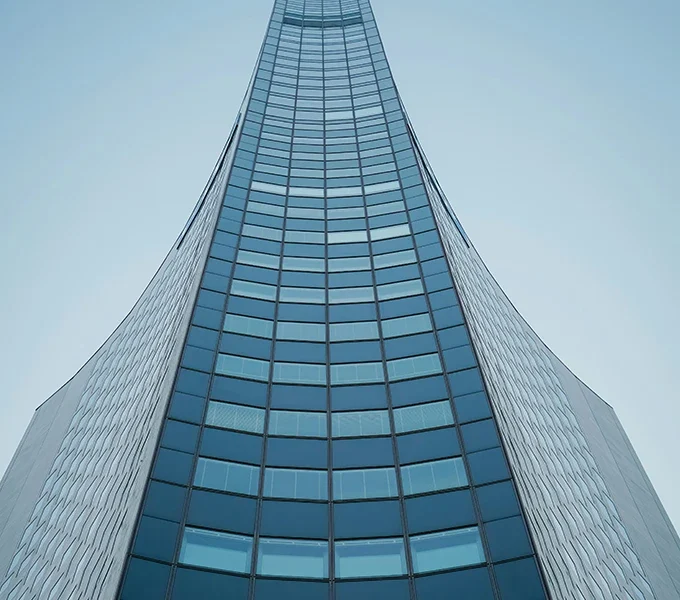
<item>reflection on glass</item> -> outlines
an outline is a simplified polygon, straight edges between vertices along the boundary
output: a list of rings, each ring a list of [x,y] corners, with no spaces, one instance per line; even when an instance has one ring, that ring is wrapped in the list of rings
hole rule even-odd
[[[326,500],[328,496],[328,480],[327,471],[304,469],[265,468],[264,497],[318,500]]]
[[[409,495],[467,486],[468,482],[462,458],[458,457],[449,459],[441,460],[401,467],[404,494]]]
[[[406,573],[406,562],[403,538],[391,538],[389,539],[358,540],[335,542],[335,570],[337,578],[370,578],[402,575]]]
[[[245,573],[250,571],[252,544],[252,537],[187,527],[184,533],[179,561],[183,564],[234,572]]]
[[[410,537],[410,543],[414,566],[414,572],[421,573],[438,570],[456,568],[486,562],[479,532],[477,527],[468,528]]]
[[[257,568],[257,574],[263,575],[322,579],[328,577],[328,541],[315,541],[288,539],[278,539],[260,538],[258,547]]]

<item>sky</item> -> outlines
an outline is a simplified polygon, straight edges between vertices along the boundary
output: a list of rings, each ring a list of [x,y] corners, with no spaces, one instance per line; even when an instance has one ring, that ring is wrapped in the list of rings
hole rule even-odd
[[[519,311],[557,355],[616,410],[676,528],[680,528],[680,478],[678,474],[680,406],[676,385],[680,353],[680,75],[680,4],[675,0],[572,0],[560,3],[534,0],[373,0],[374,10],[398,88],[435,173],[476,248]],[[0,474],[4,471],[36,407],[76,372],[122,320],[151,278],[188,217],[226,140],[254,66],[272,5],[271,0],[161,0],[101,2],[86,0],[5,0],[0,3],[0,345],[0,378],[3,388],[0,428]]]

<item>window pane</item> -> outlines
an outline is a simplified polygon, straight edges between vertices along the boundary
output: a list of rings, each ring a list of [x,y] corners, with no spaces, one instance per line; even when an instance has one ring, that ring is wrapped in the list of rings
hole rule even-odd
[[[262,284],[239,280],[233,280],[231,290],[231,294],[241,296],[269,300],[275,300],[276,296],[276,287],[271,285]]]
[[[227,491],[251,495],[257,495],[259,484],[259,477],[260,469],[254,466],[215,460],[199,457],[194,481],[194,485],[223,491]]]
[[[264,419],[265,411],[261,409],[233,404],[211,401],[209,404],[206,420],[206,424],[218,427],[254,433],[263,433],[264,429]]]
[[[279,269],[280,260],[278,256],[242,250],[239,250],[237,258],[238,263],[274,269]]]
[[[270,410],[269,435],[275,435],[301,437],[327,437],[327,413],[291,411],[284,411]]]
[[[398,265],[416,263],[416,256],[414,250],[406,250],[398,252],[378,255],[374,256],[374,264],[376,269],[380,269]]]
[[[272,338],[273,324],[271,321],[232,314],[225,315],[224,331],[267,338]]]
[[[414,431],[453,424],[454,420],[449,401],[443,401],[432,403],[402,408],[394,410],[395,428],[395,432],[400,433]]]
[[[257,573],[261,575],[270,575],[286,577],[315,578],[324,578],[328,576],[328,542],[321,542],[301,540],[260,538],[259,543],[257,565]]]
[[[416,279],[395,283],[378,286],[378,296],[379,300],[384,300],[415,295],[424,293],[421,280]]]
[[[394,468],[377,468],[373,469],[333,470],[333,494],[334,500],[343,500],[376,498],[397,497],[396,472]]]
[[[439,373],[442,372],[441,362],[437,353],[415,357],[395,360],[387,362],[388,377],[390,381],[395,381]]]
[[[328,264],[328,268],[329,272],[355,271],[370,270],[370,259],[367,257],[358,257],[354,258],[343,258],[329,259]]]
[[[324,304],[326,301],[325,289],[309,288],[285,287],[281,287],[279,298],[281,302],[283,302],[317,304]]]
[[[376,362],[362,363],[338,365],[331,365],[331,385],[337,385],[377,382],[384,382],[384,373],[382,363]]]
[[[420,573],[444,569],[456,568],[485,562],[484,552],[477,527],[447,531],[424,535],[411,537],[410,542],[415,572]]]
[[[322,365],[298,363],[290,363],[276,362],[274,365],[273,381],[279,383],[297,383],[305,385],[326,385],[326,366]]]
[[[372,339],[379,339],[377,322],[368,321],[366,322],[355,322],[334,324],[330,324],[330,341],[350,341]]]
[[[250,571],[252,544],[252,538],[243,536],[214,531],[198,529],[187,527],[184,533],[179,561],[184,564],[235,572],[246,573]]]
[[[359,412],[353,412],[333,413],[332,420],[333,437],[344,437],[386,435],[390,435],[390,425],[387,411],[363,411]]]
[[[326,332],[325,325],[310,323],[280,322],[277,325],[277,339],[288,340],[311,341],[325,341],[326,337]]]
[[[418,494],[433,491],[467,486],[468,482],[462,458],[453,458],[401,467],[402,479],[405,495]]]
[[[221,374],[266,381],[268,379],[269,367],[269,362],[261,360],[252,359],[224,354],[219,354],[215,369],[216,373]]]
[[[403,539],[396,538],[394,539],[355,540],[335,543],[335,560],[336,578],[370,578],[401,575],[406,574],[406,563]]]
[[[366,242],[368,238],[366,230],[358,230],[356,231],[351,231],[329,232],[328,235],[328,244],[349,243]]]
[[[289,257],[283,257],[283,269],[287,270],[315,272],[321,272],[325,271],[325,265],[323,259]]]
[[[398,225],[376,229],[371,229],[370,232],[372,241],[382,240],[392,238],[408,235],[410,234],[410,228],[406,223],[401,225]]]
[[[354,287],[352,288],[338,288],[329,290],[329,304],[335,304],[351,303],[372,302],[374,299],[374,287]]]
[[[328,496],[328,482],[327,471],[265,468],[264,496],[274,498],[283,498],[317,500],[326,500]]]
[[[423,332],[432,331],[432,324],[428,313],[399,318],[386,320],[382,320],[383,335],[387,338]]]

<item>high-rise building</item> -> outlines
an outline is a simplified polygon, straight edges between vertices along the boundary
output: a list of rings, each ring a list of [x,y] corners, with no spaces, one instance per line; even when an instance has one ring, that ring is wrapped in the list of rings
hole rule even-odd
[[[74,377],[40,406],[0,486],[0,599],[5,600],[212,600],[449,600],[677,600],[680,596],[680,542],[611,407],[580,381],[548,349],[516,311],[478,257],[430,169],[397,93],[368,0],[276,0],[254,75],[225,148],[188,223],[145,292],[121,325]]]

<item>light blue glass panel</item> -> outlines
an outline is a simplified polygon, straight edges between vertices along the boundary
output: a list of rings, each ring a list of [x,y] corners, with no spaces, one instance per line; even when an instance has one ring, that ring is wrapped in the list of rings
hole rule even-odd
[[[432,330],[432,322],[428,313],[415,315],[382,321],[383,337],[387,338],[424,332]]]
[[[446,489],[452,489],[467,486],[468,482],[462,458],[453,458],[406,466],[401,467],[402,481],[405,495],[411,495]]]
[[[252,541],[251,537],[187,527],[184,532],[179,562],[188,565],[242,573],[250,572]]]
[[[410,544],[415,574],[439,570],[457,568],[486,562],[484,552],[477,527],[461,529],[410,537]]]
[[[279,229],[257,226],[247,224],[243,226],[242,235],[261,239],[265,239],[275,241],[281,241],[284,233]]]
[[[274,370],[273,381],[281,383],[296,383],[310,385],[326,385],[326,369],[325,365],[321,365],[298,363],[288,363],[278,362],[274,364]]]
[[[377,411],[364,411],[332,413],[332,433],[333,437],[358,437],[363,436],[386,435],[390,435],[390,425],[388,411],[382,410]]]
[[[224,331],[241,334],[266,338],[271,338],[273,330],[273,322],[266,320],[251,317],[247,317],[233,314],[225,314]]]
[[[411,234],[409,225],[405,224],[396,225],[382,228],[372,229],[370,230],[371,240],[375,241],[399,237]]]
[[[423,293],[423,288],[421,280],[418,279],[412,280],[378,286],[378,296],[379,300],[385,300],[421,294]]]
[[[269,363],[265,361],[224,354],[219,354],[215,369],[216,374],[231,375],[238,377],[268,381]]]
[[[247,211],[257,213],[270,215],[277,216],[284,216],[284,208],[281,206],[249,201],[247,207]]]
[[[403,251],[385,254],[382,254],[374,256],[374,264],[376,269],[380,269],[395,266],[414,263],[417,261],[415,252],[412,249]]]
[[[368,257],[354,257],[352,258],[337,258],[328,260],[328,268],[329,272],[359,271],[371,269],[370,260]]]
[[[275,286],[264,284],[245,281],[235,279],[232,283],[231,290],[231,294],[241,296],[267,300],[275,300],[277,288]]]
[[[449,400],[432,403],[401,408],[394,410],[395,431],[398,433],[421,430],[453,424],[454,420]]]
[[[288,230],[285,234],[285,242],[296,243],[323,244],[325,241],[323,233],[306,231]]]
[[[325,217],[325,211],[322,209],[307,208],[289,207],[287,211],[287,216],[291,218],[312,219],[323,220]],[[321,177],[323,177],[323,173],[321,172]]]
[[[384,381],[384,374],[382,362],[370,362],[368,363],[359,363],[351,364],[331,365],[331,385],[342,385],[380,382]]]
[[[263,433],[264,429],[264,421],[265,411],[261,409],[247,406],[212,401],[209,402],[206,420],[206,424],[217,427],[249,432],[254,433]]]
[[[336,577],[341,579],[352,578],[374,578],[403,575],[407,572],[404,542],[403,538],[391,538],[387,539],[357,540],[335,542],[335,565]]]
[[[342,219],[365,218],[364,209],[360,207],[353,208],[328,209],[328,220]]]
[[[257,496],[259,485],[260,467],[199,457],[193,485],[206,488]]]
[[[288,411],[270,410],[269,434],[273,435],[297,437],[327,437],[327,413],[295,411]]]
[[[406,207],[403,201],[395,201],[397,202],[392,202],[375,205],[367,207],[367,212],[369,216],[377,216],[385,214],[392,214],[392,213],[404,211]]]
[[[285,577],[321,579],[328,577],[328,541],[315,541],[288,539],[282,539],[260,538],[258,547],[257,570],[258,575],[264,575]]]
[[[278,269],[280,264],[280,257],[268,254],[254,252],[242,250],[239,250],[237,257],[237,263],[246,264],[256,266],[273,269]]]
[[[378,498],[396,497],[398,494],[397,489],[396,472],[393,467],[384,468],[339,470],[333,471],[333,494],[334,500],[344,500]]]
[[[282,498],[316,500],[326,500],[328,496],[328,478],[327,471],[274,468],[266,468],[264,482],[264,496],[274,498]]]
[[[353,287],[351,288],[338,288],[329,290],[329,303],[332,304],[355,303],[372,302],[374,299],[374,287]]]
[[[329,328],[330,338],[331,341],[353,341],[374,339],[378,339],[379,336],[377,322],[367,321],[365,322],[354,322],[348,323],[330,324]]]
[[[323,342],[326,338],[326,330],[325,325],[312,323],[279,322],[277,325],[277,339],[286,340],[311,341],[318,341]]]
[[[441,362],[438,354],[429,354],[426,355],[395,360],[387,362],[388,377],[390,381],[395,381],[419,377],[443,372],[442,371]]]
[[[287,287],[281,287],[279,299],[283,302],[313,304],[325,304],[326,300],[325,289],[309,288]]]
[[[357,230],[353,231],[328,232],[328,244],[349,243],[355,243],[366,242],[368,238],[366,230]]]
[[[288,270],[310,272],[325,272],[325,263],[324,259],[291,257],[283,257],[283,269]]]

